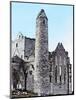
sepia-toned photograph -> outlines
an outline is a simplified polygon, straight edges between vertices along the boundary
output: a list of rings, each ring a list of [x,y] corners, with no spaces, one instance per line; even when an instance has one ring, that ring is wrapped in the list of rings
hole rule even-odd
[[[35,97],[60,96],[65,95],[63,96],[69,95],[73,95],[74,93],[74,5],[66,4],[59,4],[45,3],[25,2],[11,1],[10,4],[10,97],[13,98],[24,98]]]

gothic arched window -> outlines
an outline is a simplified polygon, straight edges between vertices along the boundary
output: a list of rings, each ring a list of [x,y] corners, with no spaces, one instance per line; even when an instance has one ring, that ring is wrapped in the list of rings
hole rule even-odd
[[[61,79],[62,70],[60,65],[59,67],[59,71],[60,79],[60,85],[62,80]]]
[[[57,65],[55,68],[55,83],[57,83]]]
[[[62,69],[61,71],[61,66],[59,66],[59,74],[61,77]]]
[[[59,64],[62,65],[62,60],[61,55],[59,59]]]
[[[66,67],[64,65],[64,85],[66,82]]]

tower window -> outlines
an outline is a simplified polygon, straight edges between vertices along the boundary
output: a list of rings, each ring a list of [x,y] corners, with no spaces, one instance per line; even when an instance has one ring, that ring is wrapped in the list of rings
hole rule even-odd
[[[16,43],[16,47],[18,47],[18,43]]]
[[[45,24],[45,20],[43,20],[43,24]]]
[[[32,75],[32,71],[29,71],[29,74]]]
[[[50,67],[50,73],[52,70],[52,64]]]
[[[50,76],[50,82],[52,82],[52,76],[50,74],[49,78]]]

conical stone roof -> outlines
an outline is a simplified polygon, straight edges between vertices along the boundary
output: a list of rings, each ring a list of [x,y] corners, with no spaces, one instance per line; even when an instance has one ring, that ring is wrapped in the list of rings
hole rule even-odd
[[[41,9],[41,10],[38,15],[37,18],[37,19],[42,17],[46,17],[44,18],[48,19],[44,10],[45,9]]]

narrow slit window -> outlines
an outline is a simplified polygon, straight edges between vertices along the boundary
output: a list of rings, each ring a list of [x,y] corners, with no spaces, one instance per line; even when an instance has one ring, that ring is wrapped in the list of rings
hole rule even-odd
[[[16,47],[18,47],[18,43],[16,43]]]
[[[45,24],[45,20],[43,20],[43,24]]]
[[[52,80],[52,76],[50,74],[50,83]]]
[[[57,65],[55,68],[55,83],[57,83]]]
[[[32,75],[32,71],[29,71],[29,74]]]

